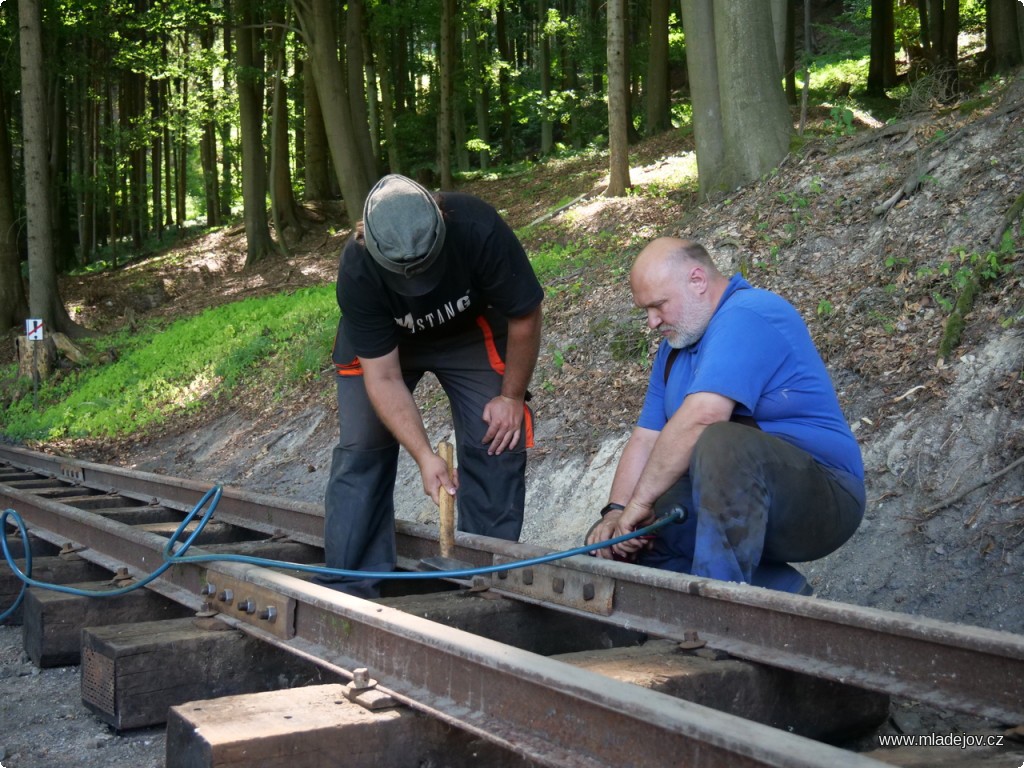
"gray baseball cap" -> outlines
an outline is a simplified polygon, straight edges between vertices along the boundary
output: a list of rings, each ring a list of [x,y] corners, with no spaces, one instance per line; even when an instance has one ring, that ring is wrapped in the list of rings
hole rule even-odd
[[[421,296],[436,287],[443,275],[443,263],[438,257],[444,243],[446,229],[442,214],[434,198],[424,187],[404,176],[392,174],[383,177],[371,190],[364,203],[363,222],[365,243],[387,285],[399,294],[410,296]]]

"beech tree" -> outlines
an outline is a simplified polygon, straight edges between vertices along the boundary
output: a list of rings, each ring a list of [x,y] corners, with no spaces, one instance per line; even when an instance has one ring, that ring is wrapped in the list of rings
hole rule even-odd
[[[876,96],[885,96],[885,90],[896,85],[895,47],[895,17],[893,0],[871,0],[871,24],[870,61],[867,82],[867,93]]]
[[[608,111],[610,162],[610,179],[606,195],[611,196],[622,196],[631,185],[629,171],[628,138],[626,97],[628,82],[625,66],[626,59],[625,42],[625,0],[608,0]]]
[[[260,46],[253,39],[263,31],[254,26],[254,0],[241,0],[239,22],[235,30],[235,41],[237,53],[237,88],[239,96],[240,124],[242,147],[242,171],[244,218],[247,246],[246,267],[250,267],[272,253],[273,243],[270,237],[266,211],[267,177],[263,139],[263,91],[261,82],[262,68],[257,66],[256,53]]]
[[[361,220],[363,203],[373,181],[365,170],[361,147],[369,145],[368,137],[364,145],[356,136],[357,129],[368,133],[368,125],[356,125],[352,112],[347,76],[338,55],[338,38],[336,29],[334,7],[330,0],[292,0],[292,6],[310,56],[314,80],[327,134],[328,144],[350,222]]]
[[[277,3],[271,12],[271,49],[273,56],[273,90],[271,111],[270,162],[269,174],[274,226],[281,249],[286,252],[285,229],[301,234],[305,227],[300,209],[295,197],[291,171],[291,158],[289,93],[287,71],[285,6]]]
[[[437,161],[440,174],[440,186],[442,190],[450,190],[454,188],[452,172],[452,137],[454,125],[454,108],[455,44],[457,7],[456,0],[441,0],[439,60],[439,89],[440,93],[437,126]]]
[[[669,70],[669,0],[652,0],[648,53],[647,73],[644,90],[646,106],[645,135],[654,135],[671,127],[670,95],[668,78]]]
[[[788,154],[792,123],[779,75],[769,3],[751,3],[741,0],[682,0],[683,19],[687,43],[687,62],[691,91],[700,193],[702,197],[731,190],[756,179],[776,166]]]
[[[1024,5],[1016,0],[987,0],[986,41],[986,55],[993,71],[1002,73],[1010,71],[1024,63]]]

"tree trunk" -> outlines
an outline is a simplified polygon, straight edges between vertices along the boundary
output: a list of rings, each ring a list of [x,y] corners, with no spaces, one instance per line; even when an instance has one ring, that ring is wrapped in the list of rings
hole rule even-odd
[[[184,130],[180,127],[176,136],[175,159],[175,223],[179,230],[184,227],[186,218],[188,138]],[[187,78],[177,78],[177,85],[179,96],[179,102],[182,106],[182,111],[187,114],[189,103],[189,88]],[[187,38],[183,43],[187,45]]]
[[[627,123],[629,119],[626,95],[629,83],[625,67],[625,0],[609,0],[607,7],[608,29],[607,49],[608,71],[608,110],[609,132],[610,174],[609,186],[606,192],[606,196],[623,196],[631,185],[629,171],[628,136]]]
[[[1015,0],[1011,3],[1004,0],[987,0],[987,35],[989,44],[986,53],[992,71],[996,73],[1007,73],[1022,64],[1022,46],[1019,37],[1017,18],[1024,13],[1024,6]]]
[[[359,153],[359,144],[355,138],[353,119],[348,91],[337,53],[337,42],[332,3],[328,0],[292,0],[294,10],[308,48],[320,105],[323,111],[329,146],[351,224],[361,220],[363,203],[371,185]]]
[[[866,92],[870,95],[880,97],[885,96],[886,89],[893,87],[896,83],[895,54],[895,21],[893,0],[871,0],[871,29],[870,58]]]
[[[279,243],[284,248],[284,231],[291,228],[300,234],[305,229],[295,197],[292,184],[291,167],[288,95],[284,77],[286,69],[285,21],[284,6],[276,6],[272,13],[271,47],[275,72],[271,118],[271,172],[270,176],[272,203],[274,207],[274,221]]]
[[[304,91],[305,155],[303,166],[305,177],[305,199],[310,200],[325,200],[331,197],[331,189],[327,139],[320,103],[317,96],[312,67],[308,62],[304,68],[303,87]]]
[[[478,160],[481,170],[489,169],[490,152],[489,145],[490,139],[489,118],[488,113],[489,95],[487,79],[484,75],[484,46],[480,39],[480,21],[482,17],[482,12],[471,12],[470,33],[471,78],[473,93],[473,101],[476,120],[476,137],[483,144],[478,153]]]
[[[10,140],[6,89],[0,88],[0,333],[19,324],[28,317],[28,307],[21,271],[14,201]]]
[[[306,132],[306,77],[304,72],[305,62],[304,57],[305,51],[294,47],[295,58],[294,65],[294,81],[298,83],[298,87],[293,90],[293,100],[296,117],[294,133],[294,161],[296,169],[304,169],[306,162]]]
[[[581,46],[566,44],[563,40],[561,59],[562,89],[570,94],[565,105],[569,113],[569,120],[568,131],[570,144],[576,149],[582,148],[583,143],[580,110],[576,108],[580,101],[578,96],[581,92],[582,81],[580,75],[582,67],[581,54]]]
[[[588,27],[590,47],[590,69],[591,91],[594,96],[603,93],[603,76],[605,71],[601,64],[601,42],[602,34],[606,35],[607,29],[607,21],[601,23],[601,9],[605,5],[599,0],[588,0],[588,17],[589,23]],[[605,44],[605,54],[607,45]]]
[[[24,169],[29,259],[29,308],[31,316],[42,319],[49,332],[60,331],[73,338],[84,334],[84,329],[71,320],[59,295],[56,266],[51,227],[51,198],[48,152],[41,18],[40,0],[20,0],[18,14],[20,29],[21,88],[22,100]]]
[[[204,198],[207,226],[214,227],[220,224],[219,168],[217,163],[216,142],[216,127],[214,122],[215,106],[215,98],[212,71],[207,70],[203,79],[200,98],[203,106],[202,135],[200,142],[200,152],[204,183]],[[209,55],[213,49],[214,31],[212,25],[208,25],[200,32],[200,42],[205,54]]]
[[[796,0],[788,0],[786,7],[787,20],[786,25],[785,56],[785,86],[788,103],[794,106],[797,102],[796,79],[795,21],[796,17]]]
[[[669,9],[669,0],[652,0],[647,74],[645,84],[646,115],[645,126],[645,135],[651,136],[671,128],[670,97],[668,74],[669,35],[668,31]]]
[[[51,79],[49,131],[50,135],[48,162],[52,200],[50,205],[55,265],[58,272],[70,271],[77,266],[74,243],[76,239],[71,227],[74,217],[66,181],[71,178],[67,138],[68,114],[64,82]]]
[[[502,162],[511,164],[513,155],[512,112],[510,92],[511,88],[509,71],[514,65],[511,48],[508,37],[507,24],[508,13],[506,9],[504,0],[499,0],[497,12],[497,22],[495,31],[500,58],[507,65],[501,67],[499,71],[499,99],[501,123],[501,148]]]
[[[930,45],[928,53],[939,87],[938,98],[947,99],[955,95],[959,89],[958,64],[959,0],[919,0],[923,3],[927,3],[927,26]]]
[[[789,23],[787,6],[791,0],[770,0],[773,35],[779,78],[784,78],[786,70],[786,44],[787,28]]]
[[[541,113],[540,124],[541,129],[540,150],[540,156],[546,156],[552,153],[554,142],[554,126],[549,105],[552,90],[551,55],[551,36],[547,33],[548,0],[538,0],[538,14],[539,54],[537,66],[539,71],[540,82],[541,104],[540,109]]]
[[[437,160],[441,190],[452,190],[454,186],[452,171],[453,103],[454,88],[455,42],[455,30],[456,0],[441,0],[440,36],[439,57],[440,103],[437,118]]]
[[[95,87],[95,76],[91,73],[83,82],[76,96],[79,124],[81,128],[76,137],[77,154],[78,158],[77,165],[84,182],[79,187],[79,248],[81,263],[88,266],[93,260],[96,244],[95,216],[97,203],[96,194],[96,171],[97,119],[98,107],[88,94],[90,84]]]
[[[175,156],[175,147],[172,142],[169,121],[165,121],[163,129],[164,161],[164,175],[166,179],[164,197],[164,204],[165,226],[169,228],[174,224],[173,218],[175,209],[174,200],[176,185],[174,171],[176,167]],[[163,95],[165,105],[169,91],[169,84],[165,80],[161,85]]]
[[[221,168],[220,195],[220,219],[224,220],[231,217],[234,198],[234,189],[232,167],[233,154],[232,125],[228,120],[220,120]],[[226,101],[230,99],[231,85],[231,78],[228,72],[228,63],[233,59],[231,25],[231,0],[223,0],[224,14],[225,23],[223,29],[223,53],[225,65],[223,69],[223,91],[222,98]]]
[[[378,162],[382,156],[381,149],[380,106],[378,95],[377,77],[374,50],[371,40],[369,28],[370,24],[369,18],[364,18],[361,28],[362,39],[361,46],[363,54],[364,82],[364,87],[367,98],[367,102],[369,125],[368,125],[371,148],[374,157]]]
[[[162,191],[163,177],[162,179],[163,161],[162,132],[161,127],[164,115],[164,105],[161,98],[160,81],[152,80],[149,84],[149,91],[150,109],[154,125],[151,138],[152,170],[152,187],[153,225],[158,237],[162,238],[164,226],[163,220]]]
[[[715,23],[712,0],[681,0],[686,44],[686,57],[693,112],[693,122],[698,170],[699,191],[702,198],[707,198],[711,193],[729,190],[729,184],[725,171],[725,146],[722,123],[718,73],[715,51]]]
[[[358,148],[358,156],[363,165],[363,172],[366,179],[375,180],[380,176],[369,130],[369,119],[365,87],[363,42],[365,35],[365,8],[363,0],[348,0],[346,19],[346,41],[342,63],[348,77],[348,91],[351,107],[351,129]]]
[[[633,7],[628,0],[623,5],[623,69],[626,83],[624,93],[626,121],[627,139],[630,144],[638,142],[641,137],[635,126],[633,119],[634,112],[633,108],[634,98],[639,89],[639,77],[633,77],[632,52],[640,44],[639,39],[638,27],[645,29],[642,36],[645,40],[647,36],[647,26],[646,19],[643,15],[644,6],[640,5]]]
[[[240,127],[242,148],[242,175],[244,218],[247,243],[246,269],[251,267],[271,254],[273,246],[268,227],[266,202],[267,184],[263,138],[262,112],[255,67],[253,17],[250,1],[244,0],[241,5],[240,23],[235,32],[236,52],[238,67],[237,87],[239,98]]]
[[[1015,19],[1018,36],[1018,49],[1020,57],[1024,62],[1024,3],[1019,6],[1015,6]]]
[[[792,127],[792,121],[775,65],[777,60],[771,31],[770,7],[763,3],[749,3],[745,0],[716,0],[715,5],[715,40],[722,114],[731,187],[737,187],[755,180],[776,166],[788,154]]]
[[[465,94],[456,93],[454,100],[455,107],[454,112],[454,143],[455,163],[460,173],[468,173],[471,169],[470,153],[467,146],[468,136],[468,128],[464,106]],[[461,82],[464,76],[464,74],[456,76],[457,81]]]
[[[393,69],[390,65],[391,58],[391,46],[383,34],[374,34],[374,46],[378,59],[384,58],[384,64],[376,69],[378,74],[381,94],[381,115],[382,131],[387,149],[388,170],[392,173],[403,173],[403,161],[395,129],[396,111],[399,107],[395,87],[395,81],[392,75]]]
[[[728,191],[755,180],[778,164],[788,152],[792,122],[778,75],[777,60],[769,4],[730,0],[681,0],[687,44],[687,60],[693,107],[700,193],[705,198],[714,193]]]

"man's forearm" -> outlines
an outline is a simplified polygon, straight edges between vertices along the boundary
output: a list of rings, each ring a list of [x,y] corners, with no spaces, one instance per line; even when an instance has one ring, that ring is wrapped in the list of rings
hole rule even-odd
[[[509,318],[508,323],[508,333],[506,349],[505,371],[501,391],[501,396],[523,401],[535,367],[539,351],[542,320],[541,309],[539,305],[532,313],[519,318]]]
[[[631,501],[649,507],[684,474],[689,470],[693,450],[701,434],[710,424],[728,420],[735,405],[734,401],[713,393],[700,392],[689,395],[658,435],[643,470],[636,483]]]
[[[403,381],[383,380],[368,388],[369,398],[379,418],[396,439],[419,464],[424,453],[433,453],[419,410],[411,394]]]
[[[381,421],[419,465],[429,455],[433,454],[418,408],[402,376],[397,349],[377,358],[360,358],[364,373],[364,381],[371,404]]]
[[[652,430],[636,427],[633,431],[621,456],[616,469],[608,499],[609,501],[625,505],[632,498],[634,490],[644,468],[648,461],[659,433]]]

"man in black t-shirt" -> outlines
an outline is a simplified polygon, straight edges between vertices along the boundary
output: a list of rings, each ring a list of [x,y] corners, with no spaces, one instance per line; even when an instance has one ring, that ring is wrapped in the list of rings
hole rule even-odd
[[[400,443],[419,466],[424,491],[438,504],[440,493],[458,494],[458,530],[512,540],[519,539],[524,514],[526,449],[532,445],[532,415],[525,402],[539,347],[543,291],[519,241],[497,212],[482,200],[466,194],[446,193],[436,198],[413,180],[389,174],[372,189],[364,207],[363,221],[342,251],[336,294],[342,314],[334,348],[340,431],[325,497],[325,548],[328,567],[365,571],[393,571],[395,560],[393,491]],[[454,477],[431,446],[412,392],[424,373],[433,372],[450,400],[456,436],[458,473]],[[379,595],[379,580],[325,579],[320,581],[348,593],[371,598]]]

